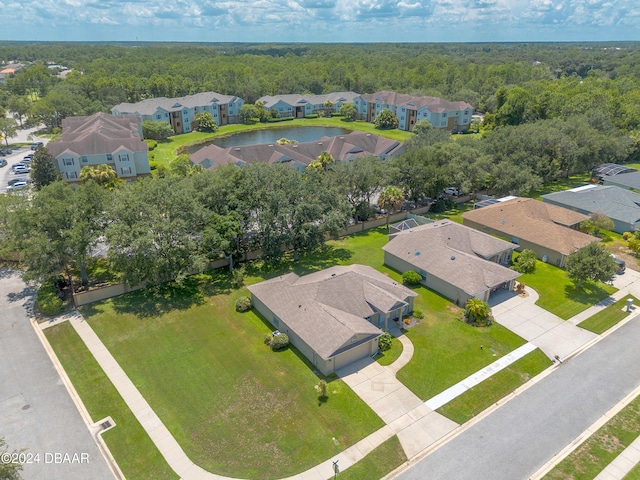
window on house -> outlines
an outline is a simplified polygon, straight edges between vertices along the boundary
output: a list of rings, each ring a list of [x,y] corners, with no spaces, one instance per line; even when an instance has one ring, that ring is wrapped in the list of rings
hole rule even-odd
[[[82,156],[81,157],[82,163],[88,163],[88,157],[84,155]]]
[[[68,172],[68,175],[67,175],[69,179],[77,179],[77,172],[73,171],[72,172]]]
[[[447,113],[445,112],[444,111],[442,115],[444,119],[445,118],[447,117]]]
[[[156,119],[159,119],[157,120],[161,119],[161,115],[159,114],[157,114],[156,117]]]
[[[120,154],[119,157],[120,162],[122,162],[129,161],[129,155],[127,154]]]
[[[113,161],[112,154],[108,153],[107,155],[106,153],[106,158],[108,162],[112,162]]]
[[[72,158],[65,158],[64,160],[64,164],[67,166],[75,165],[74,164],[74,162]]]

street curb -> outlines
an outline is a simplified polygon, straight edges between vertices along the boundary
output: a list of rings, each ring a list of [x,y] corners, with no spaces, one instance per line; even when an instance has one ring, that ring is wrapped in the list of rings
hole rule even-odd
[[[504,405],[545,378],[563,365],[559,362],[554,362],[553,364],[521,386],[486,409],[481,412],[470,420],[447,434],[407,461],[382,478],[381,480],[391,480],[438,449],[463,432],[488,416],[496,410]],[[577,356],[626,324],[640,314],[640,310],[638,307],[637,310],[615,325],[569,354],[563,361],[564,362]],[[614,407],[601,418],[611,415],[611,412],[626,400],[626,403],[619,408],[621,409],[636,396],[627,400],[627,397]],[[576,444],[572,449],[566,452],[562,458],[558,459],[557,464],[591,435],[591,433],[580,442]],[[532,476],[529,480],[537,480],[542,477],[536,477]],[[638,392],[636,395],[640,394],[640,387],[637,387]],[[546,467],[546,463],[539,471]],[[560,452],[553,458],[556,459]]]
[[[617,404],[604,414],[568,445],[564,449],[559,452],[548,462],[536,472],[528,478],[531,480],[538,480],[542,478],[587,440],[640,394],[640,386],[638,386]]]
[[[36,333],[43,347],[50,359],[54,367],[61,379],[72,400],[103,457],[108,467],[116,480],[126,480],[124,475],[101,435],[102,431],[95,428],[96,424],[91,418],[89,413],[54,351],[43,332],[33,314],[33,306],[34,300],[28,313],[30,317],[30,322]]]

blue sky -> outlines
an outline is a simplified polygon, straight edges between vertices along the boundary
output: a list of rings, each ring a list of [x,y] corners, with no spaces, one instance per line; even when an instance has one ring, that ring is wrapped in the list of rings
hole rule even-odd
[[[1,17],[0,40],[79,41],[180,41],[222,42],[227,41],[261,42],[451,42],[514,41],[597,41],[640,40],[640,0],[225,0],[0,0]]]

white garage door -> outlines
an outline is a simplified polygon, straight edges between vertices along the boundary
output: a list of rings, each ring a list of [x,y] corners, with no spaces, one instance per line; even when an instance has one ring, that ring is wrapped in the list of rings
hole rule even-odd
[[[364,357],[369,356],[371,342],[366,342],[366,343],[359,345],[340,354],[334,357],[334,367],[336,370]]]

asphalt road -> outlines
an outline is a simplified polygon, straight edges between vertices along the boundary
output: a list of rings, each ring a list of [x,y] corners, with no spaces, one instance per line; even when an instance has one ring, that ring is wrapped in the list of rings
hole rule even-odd
[[[448,479],[465,480],[523,480],[528,478],[640,384],[640,317],[637,317],[581,354],[567,361],[554,372],[496,411],[396,477],[400,480]]]
[[[114,478],[89,431],[37,336],[31,324],[25,307],[35,294],[35,288],[26,287],[15,272],[0,268],[0,438],[4,437],[10,451],[24,449],[24,469],[22,473],[23,480],[110,480]],[[3,456],[0,461],[7,461]]]

